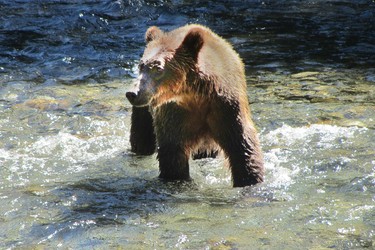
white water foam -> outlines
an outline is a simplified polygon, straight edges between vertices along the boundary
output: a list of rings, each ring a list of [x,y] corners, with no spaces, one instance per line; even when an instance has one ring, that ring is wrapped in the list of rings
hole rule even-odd
[[[263,137],[264,140],[272,146],[277,145],[290,146],[290,145],[302,142],[302,144],[310,143],[313,138],[320,138],[317,145],[326,148],[330,148],[335,147],[335,143],[334,143],[337,138],[343,138],[348,139],[353,138],[356,132],[361,133],[365,132],[369,129],[365,128],[351,127],[342,127],[331,125],[314,124],[310,126],[297,127],[293,127],[284,124],[283,126],[270,132]]]
[[[348,144],[352,143],[352,138],[359,134],[364,133],[369,130],[367,128],[349,127],[343,127],[328,125],[315,124],[310,126],[296,127],[292,127],[288,125],[284,125],[262,136],[263,143],[271,149],[265,151],[265,165],[267,173],[267,178],[266,182],[270,187],[281,188],[285,188],[294,183],[295,177],[306,167],[304,159],[306,155],[310,156],[315,154],[320,155],[321,151],[333,150],[342,147],[342,143]],[[342,161],[351,161],[346,157],[341,155]]]
[[[24,185],[36,178],[43,178],[40,176],[55,176],[56,178],[63,173],[76,173],[87,169],[87,166],[95,163],[100,160],[104,160],[109,159],[125,151],[129,148],[129,137],[125,123],[120,120],[114,123],[113,121],[104,121],[90,120],[87,127],[91,134],[90,136],[82,136],[79,134],[73,134],[68,131],[63,130],[54,135],[34,136],[36,141],[26,144],[22,147],[7,149],[0,149],[0,165],[3,166],[1,173],[4,181],[6,180],[9,185]]]

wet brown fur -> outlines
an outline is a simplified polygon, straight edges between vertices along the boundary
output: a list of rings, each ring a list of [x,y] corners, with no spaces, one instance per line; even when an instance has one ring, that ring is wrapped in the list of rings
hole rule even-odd
[[[144,54],[141,60],[141,65],[152,65],[156,63],[164,72],[162,79],[155,80],[156,90],[150,101],[150,110],[154,121],[153,125],[157,143],[160,174],[161,178],[169,180],[190,179],[188,160],[192,152],[217,152],[218,146],[222,149],[229,160],[234,187],[252,185],[263,181],[264,171],[262,154],[256,130],[251,119],[249,104],[246,90],[246,82],[243,62],[230,44],[207,28],[200,25],[187,25],[170,32],[164,32],[156,27],[150,27],[147,31],[145,37],[147,44]]]

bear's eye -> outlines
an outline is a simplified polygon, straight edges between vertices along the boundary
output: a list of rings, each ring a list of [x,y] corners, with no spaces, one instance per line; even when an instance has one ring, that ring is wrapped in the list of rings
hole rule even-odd
[[[152,67],[151,69],[151,73],[154,79],[157,80],[161,79],[163,76],[163,71],[161,67]]]
[[[155,66],[151,68],[151,71],[154,73],[161,73],[163,71],[162,67],[158,66]]]

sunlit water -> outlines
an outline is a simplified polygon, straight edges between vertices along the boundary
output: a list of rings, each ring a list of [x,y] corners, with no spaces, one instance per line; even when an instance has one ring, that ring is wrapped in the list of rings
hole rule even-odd
[[[370,1],[307,1],[303,4],[297,1],[248,1],[229,4],[208,1],[203,5],[187,2],[137,1],[83,1],[78,4],[50,1],[43,4],[38,1],[0,1],[0,64],[0,249],[68,249],[299,249],[372,249],[375,244],[375,119],[374,24],[374,4]],[[144,32],[147,26],[156,24],[165,28],[173,28],[187,22],[198,22],[208,25],[230,40],[243,57],[247,66],[250,97],[254,120],[258,126],[266,163],[266,182],[255,187],[232,188],[229,171],[224,158],[190,161],[193,183],[163,183],[158,180],[158,163],[155,156],[141,157],[133,155],[129,150],[130,105],[125,99],[125,93],[133,85]],[[237,15],[228,15],[229,11],[235,11]]]

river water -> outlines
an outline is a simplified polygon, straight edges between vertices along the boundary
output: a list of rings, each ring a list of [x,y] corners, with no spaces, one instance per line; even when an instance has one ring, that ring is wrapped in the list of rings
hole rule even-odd
[[[0,0],[0,249],[283,249],[373,249],[375,245],[375,4],[372,0],[288,1],[190,1],[60,0],[42,1],[22,0],[12,1]],[[131,108],[124,95],[133,86],[137,72],[137,64],[144,47],[143,36],[148,26],[153,25],[169,30],[186,23],[200,23],[208,26],[231,42],[242,57],[246,65],[249,95],[254,119],[259,131],[266,162],[266,182],[255,187],[232,188],[228,169],[223,158],[190,161],[193,183],[163,183],[157,180],[158,164],[155,156],[139,157],[130,153],[129,134]]]

